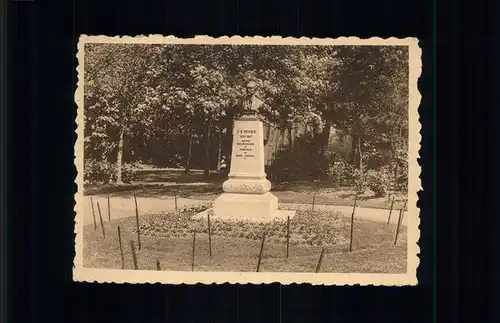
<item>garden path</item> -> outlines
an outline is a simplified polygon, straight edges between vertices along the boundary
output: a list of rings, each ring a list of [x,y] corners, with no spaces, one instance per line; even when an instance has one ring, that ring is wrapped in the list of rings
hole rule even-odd
[[[139,211],[139,215],[150,214],[159,214],[165,211],[171,211],[175,209],[175,201],[173,196],[163,196],[159,197],[137,197],[137,202]],[[111,212],[111,219],[121,218],[135,216],[135,205],[133,196],[113,196],[110,198]],[[389,210],[377,208],[357,207],[355,214],[356,219],[385,222],[388,218]],[[97,224],[99,222],[99,216],[96,202],[98,202],[101,210],[102,216],[104,222],[108,221],[107,195],[94,195],[92,198],[94,202],[94,207]],[[351,217],[352,212],[352,206],[346,206],[326,205],[316,204],[314,210],[339,211],[345,216]],[[83,219],[84,225],[93,224],[93,220],[90,196],[84,196],[83,203]],[[206,200],[192,199],[178,197],[177,204],[179,208],[187,206],[202,205],[208,202]],[[311,209],[311,204],[280,203],[280,208],[287,209]],[[399,209],[394,209],[392,213],[390,222],[397,225]],[[407,225],[408,212],[405,212],[402,223],[403,227]]]

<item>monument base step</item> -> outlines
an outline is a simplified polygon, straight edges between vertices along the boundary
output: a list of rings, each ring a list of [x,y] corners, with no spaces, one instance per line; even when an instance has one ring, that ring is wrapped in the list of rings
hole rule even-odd
[[[292,217],[295,213],[294,211],[288,211],[278,210],[278,198],[269,192],[264,194],[248,194],[224,193],[217,198],[214,203],[214,208],[206,211],[199,216],[206,216],[207,214],[211,214],[211,218],[215,219],[230,220],[242,220],[260,222],[264,222],[284,219],[286,220],[288,216]]]
[[[214,214],[222,218],[230,217],[247,218],[270,218],[278,209],[278,198],[269,192],[263,194],[252,194],[230,193],[224,193],[217,198],[214,202]]]

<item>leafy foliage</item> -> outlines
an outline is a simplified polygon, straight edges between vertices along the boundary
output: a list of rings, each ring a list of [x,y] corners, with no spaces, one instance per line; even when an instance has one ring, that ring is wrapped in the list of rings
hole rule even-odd
[[[330,160],[326,155],[311,161],[311,157],[316,153],[313,143],[315,139],[308,135],[303,135],[305,136],[298,137],[295,144],[298,148],[294,149],[290,147],[278,153],[273,163],[268,170],[269,176],[276,181],[302,181],[307,180],[312,181],[327,177]]]
[[[328,177],[335,181],[338,185],[342,185],[343,183],[350,182],[354,179],[355,168],[353,166],[343,159],[335,160],[328,170]]]
[[[365,179],[367,187],[378,197],[385,196],[390,184],[390,176],[386,170],[382,169],[377,171],[375,170],[371,170],[367,171]]]
[[[398,148],[394,150],[394,155],[393,159],[398,171],[396,179],[396,183],[401,191],[407,192],[408,186],[408,154],[407,149],[403,148]]]
[[[264,103],[260,113],[266,122],[280,129],[288,129],[295,123],[304,124],[309,131],[295,139],[295,143],[279,154],[271,167],[271,172],[276,180],[297,180],[303,178],[347,178],[358,183],[362,191],[365,169],[377,170],[385,166],[398,167],[396,182],[404,188],[407,166],[398,150],[405,146],[408,120],[408,50],[404,47],[390,46],[267,46],[205,45],[201,46],[126,44],[87,44],[85,50],[85,117],[85,158],[89,181],[105,181],[128,180],[127,163],[148,162],[158,165],[178,167],[183,165],[210,168],[216,168],[218,155],[231,156],[231,142],[232,122],[239,114],[241,101],[247,97],[245,86],[251,80],[258,85],[257,95]],[[331,164],[335,161],[326,152],[331,125],[351,137],[353,156],[343,164]]]
[[[103,161],[98,161],[94,159],[90,158],[86,158],[84,162],[84,182],[87,184],[103,184],[108,183],[112,181],[113,167],[111,163]]]
[[[114,163],[111,163],[107,161],[98,161],[90,158],[86,158],[84,165],[84,183],[93,185],[104,184],[110,183],[116,180],[116,175],[114,171],[115,167]],[[135,176],[135,172],[138,168],[136,164],[126,164],[122,166],[122,178],[123,182],[127,183],[133,180]]]

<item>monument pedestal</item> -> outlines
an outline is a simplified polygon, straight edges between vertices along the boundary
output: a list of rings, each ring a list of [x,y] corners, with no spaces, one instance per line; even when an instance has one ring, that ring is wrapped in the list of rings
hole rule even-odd
[[[206,211],[212,214],[213,219],[234,220],[267,221],[277,219],[285,219],[293,216],[296,212],[278,210],[278,198],[269,192],[272,184],[267,180],[264,168],[264,138],[262,122],[256,116],[244,116],[235,122],[233,130],[233,143],[229,179],[222,184],[224,193],[215,200],[213,209]]]
[[[260,219],[264,220],[269,219],[277,215],[278,209],[278,198],[269,192],[264,194],[243,194],[225,193],[216,199],[214,203],[213,214],[218,218],[225,219],[237,217],[239,219],[252,220],[256,220]]]

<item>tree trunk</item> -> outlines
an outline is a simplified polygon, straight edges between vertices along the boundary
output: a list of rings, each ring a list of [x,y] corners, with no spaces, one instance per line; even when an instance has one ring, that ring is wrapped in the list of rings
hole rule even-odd
[[[363,169],[363,159],[361,147],[361,137],[358,136],[358,146],[357,144],[358,148],[359,160],[359,170],[362,171]]]
[[[192,148],[193,136],[193,132],[191,132],[190,137],[188,149],[188,155],[186,161],[185,170],[185,174],[188,174],[190,170],[190,162],[192,154]]]
[[[267,152],[265,152],[265,163],[270,165],[275,158],[278,151],[280,142],[281,132],[280,130],[276,128],[272,128],[270,132],[270,136],[268,142],[267,148]]]
[[[204,174],[204,179],[208,179],[210,175],[209,169],[210,170],[209,158],[210,156],[210,137],[211,127],[210,122],[207,122],[206,125],[205,144],[205,155]]]
[[[293,151],[293,144],[292,131],[291,126],[287,128],[288,140],[288,144],[291,150],[292,149]]]
[[[395,148],[394,138],[395,137],[391,136],[390,143],[390,150],[392,166],[392,169],[394,181],[395,183],[397,180],[398,165],[395,156],[396,153]]]
[[[351,137],[351,145],[350,152],[351,150],[350,157],[350,161],[353,166],[357,168],[358,166],[359,168],[358,149],[358,140],[359,136],[355,134],[352,134]]]
[[[116,170],[116,182],[117,184],[121,184],[123,183],[122,178],[122,166],[124,139],[124,126],[122,123],[122,125],[119,136],[118,149],[117,153]]]
[[[224,154],[226,166],[226,170],[228,169],[231,162],[232,152],[233,137],[234,117],[232,113],[228,113],[228,115],[226,125],[226,131],[223,150],[224,150]]]
[[[319,146],[321,156],[324,156],[327,149],[329,143],[331,127],[331,123],[328,121],[326,121],[325,126],[322,133],[320,139],[319,137],[319,142],[320,148]]]
[[[275,143],[273,154],[271,161],[275,159],[276,159],[277,156],[281,148],[282,142],[283,142],[284,134],[282,130],[279,130],[278,132],[277,139]]]
[[[216,167],[217,171],[220,171],[222,154],[222,135],[220,131],[219,130],[218,141],[218,150],[217,163]]]

